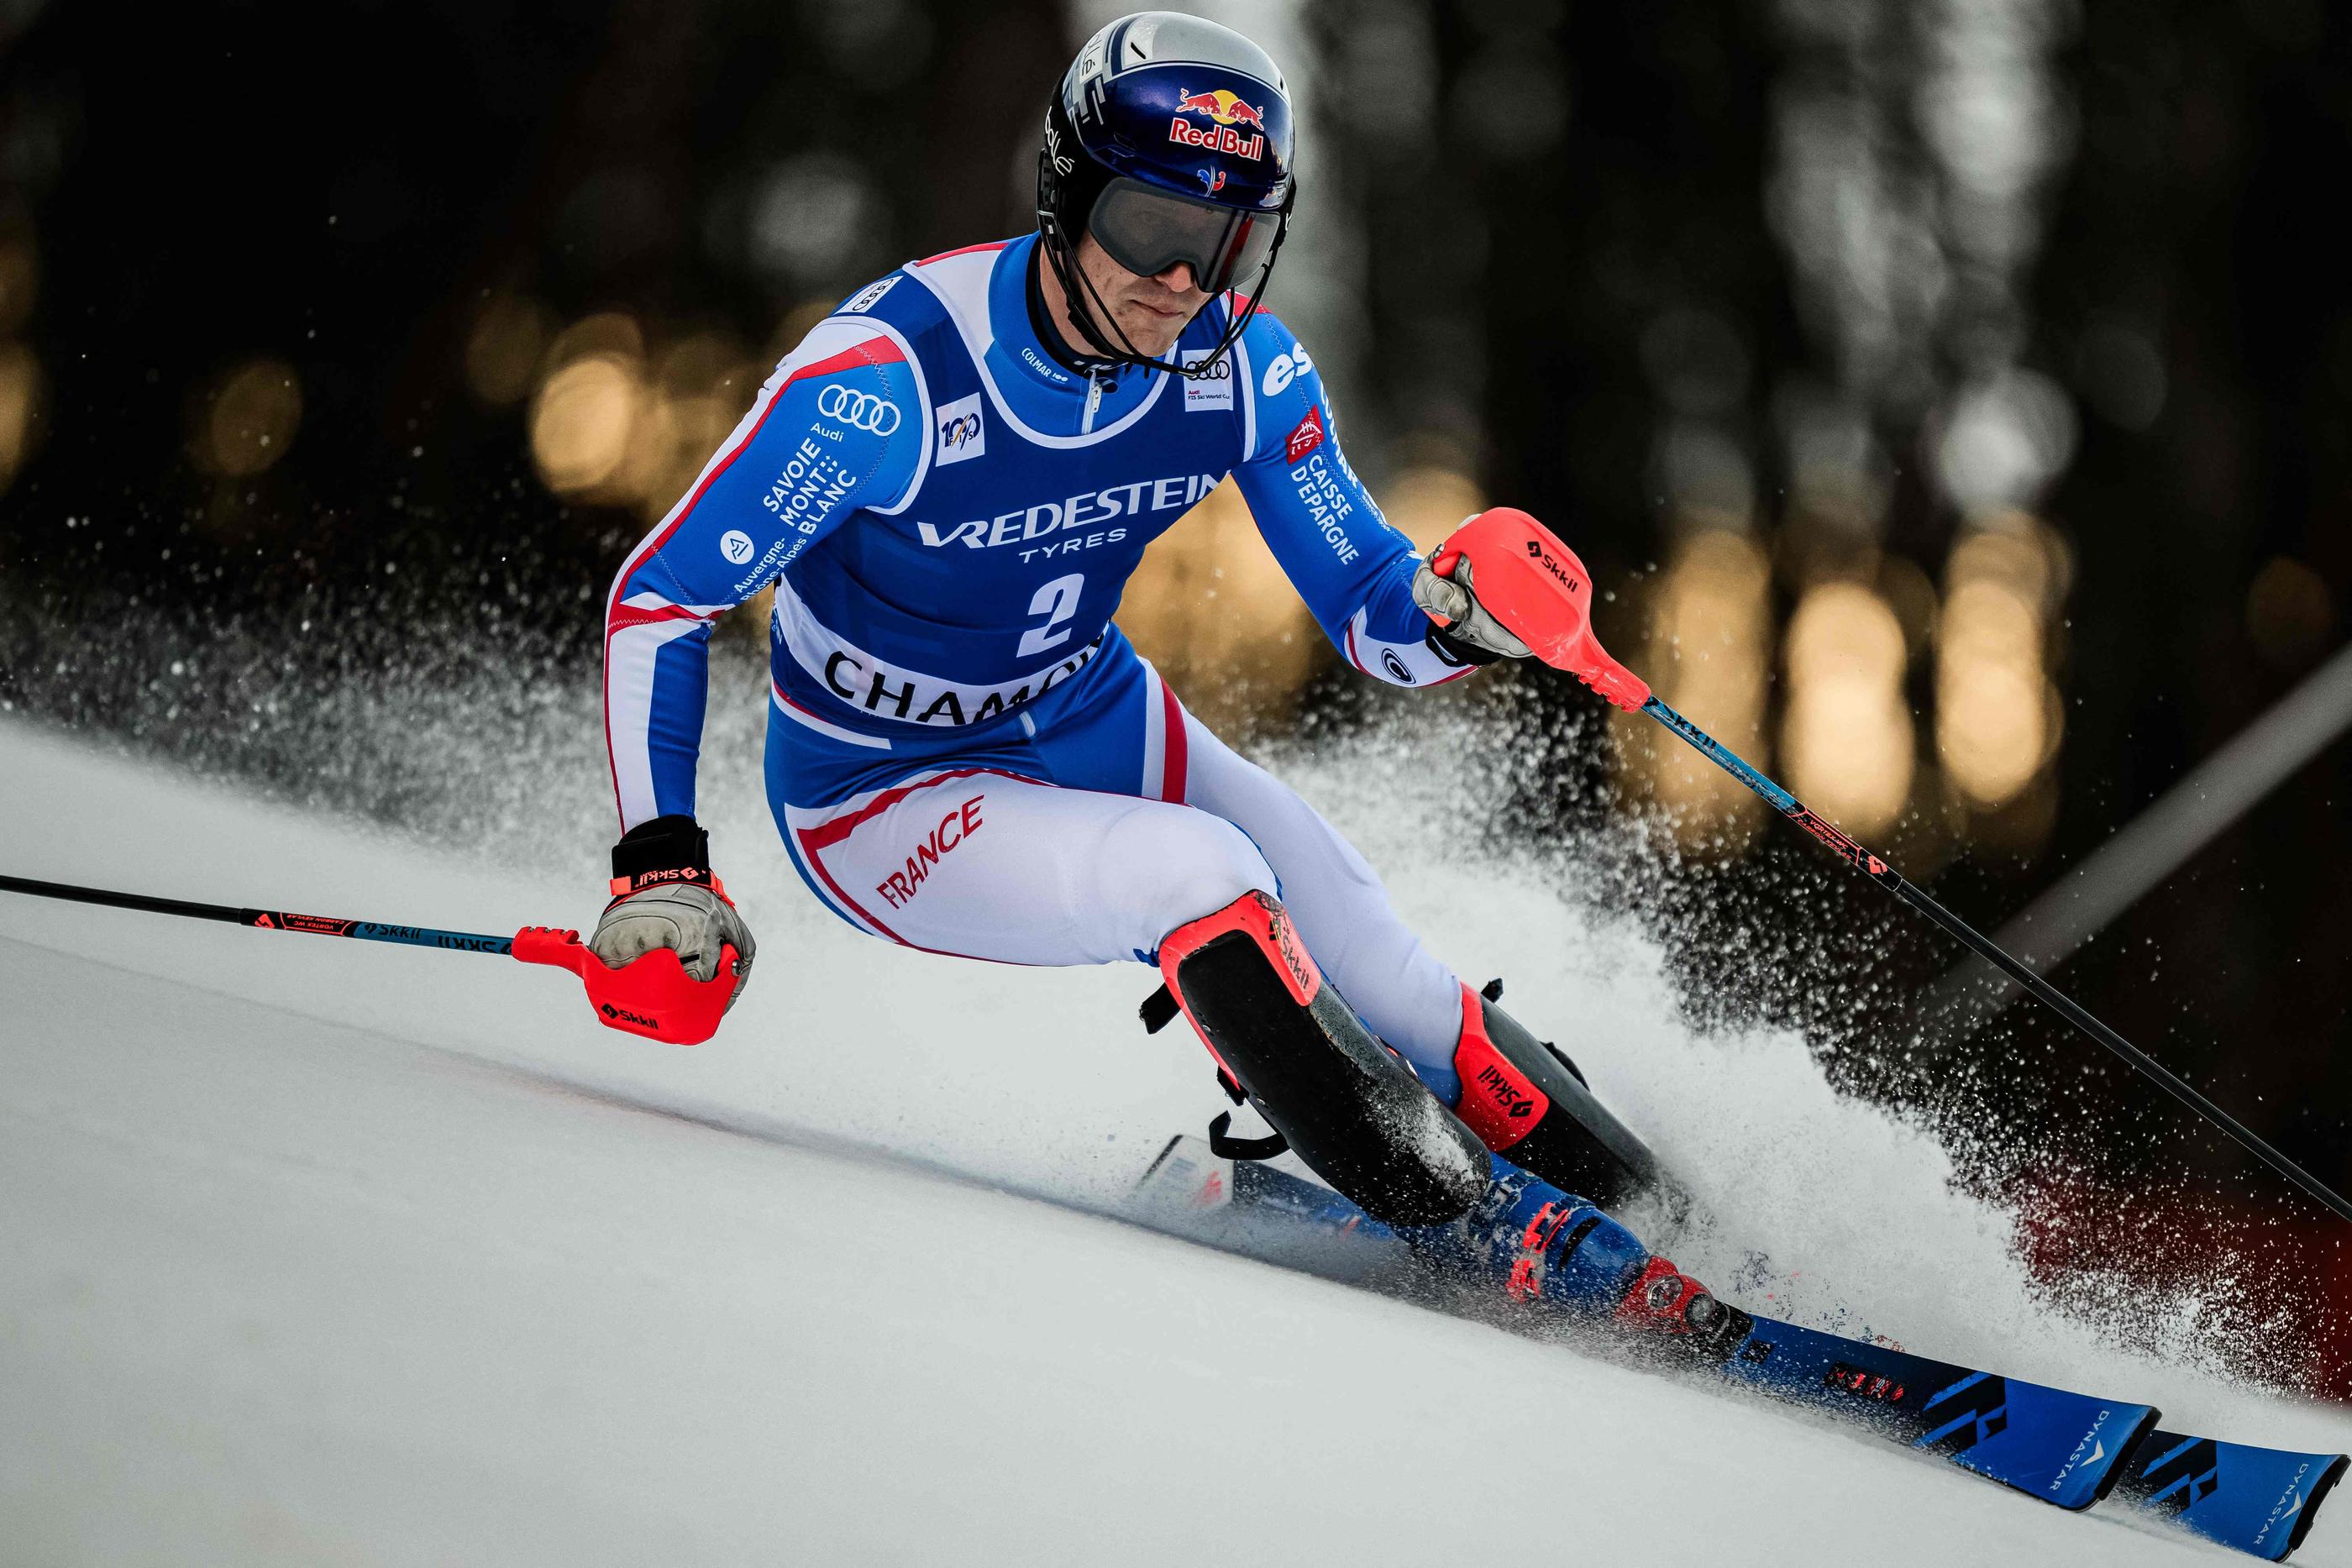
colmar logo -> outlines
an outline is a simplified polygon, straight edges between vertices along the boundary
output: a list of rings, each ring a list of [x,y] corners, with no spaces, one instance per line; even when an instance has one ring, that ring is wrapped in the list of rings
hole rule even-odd
[[[1286,445],[1286,458],[1287,463],[1295,465],[1301,462],[1322,444],[1325,437],[1325,429],[1319,406],[1310,409],[1287,435]]]
[[[722,555],[729,562],[740,566],[750,561],[755,551],[755,543],[748,534],[740,530],[729,530],[719,538],[719,547]]]

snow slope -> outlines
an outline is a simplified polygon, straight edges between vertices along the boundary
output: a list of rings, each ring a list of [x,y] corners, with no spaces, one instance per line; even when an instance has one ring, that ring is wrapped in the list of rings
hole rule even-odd
[[[565,977],[501,960],[247,931],[0,896],[0,1563],[1066,1563],[1600,1561],[1696,1554],[1756,1563],[1865,1561],[2131,1563],[2225,1560],[2102,1512],[2075,1519],[1799,1415],[1657,1379],[1083,1213],[1119,1191],[1171,1131],[1196,1128],[1218,1102],[1193,1047],[1134,1028],[1145,970],[1043,972],[955,963],[862,939],[816,909],[774,852],[725,866],[762,937],[758,980],[718,1041],[686,1051],[598,1029]],[[2032,1305],[1997,1216],[1948,1193],[1936,1146],[1869,1108],[1834,1100],[1791,1039],[1690,1040],[1673,1024],[1653,953],[1518,879],[1414,859],[1401,807],[1309,783],[1390,873],[1401,904],[1471,970],[1508,974],[1521,1016],[1577,1019],[1587,1067],[1748,1239],[1874,1307],[1881,1326],[1920,1348],[2162,1404],[2174,1421],[2229,1436],[2344,1448],[2352,1422],[2119,1348]],[[500,932],[591,914],[593,873],[536,883],[484,861],[262,805],[0,720],[0,792],[18,825],[4,869],[194,897]],[[2352,1526],[2326,1518],[2298,1562],[2352,1563]]]

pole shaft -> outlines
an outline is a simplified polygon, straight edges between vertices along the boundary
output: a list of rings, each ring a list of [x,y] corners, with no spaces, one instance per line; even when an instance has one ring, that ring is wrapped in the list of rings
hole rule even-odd
[[[239,925],[251,928],[336,936],[440,949],[506,956],[511,953],[514,938],[370,921],[236,907],[0,875],[0,892]]]
[[[2284,1155],[2196,1089],[2142,1051],[1875,855],[1803,806],[1787,791],[1653,695],[1641,710],[1675,733],[1852,865],[1924,914],[2155,1084],[2205,1117],[2298,1187],[2342,1218],[2352,1222],[2352,1204]]]

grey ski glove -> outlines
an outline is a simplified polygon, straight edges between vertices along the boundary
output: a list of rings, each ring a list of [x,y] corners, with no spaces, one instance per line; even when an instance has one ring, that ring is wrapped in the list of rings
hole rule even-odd
[[[1457,560],[1449,578],[1438,576],[1430,564],[1443,544],[1420,563],[1410,588],[1416,605],[1436,622],[1444,636],[1492,657],[1527,658],[1531,650],[1487,612],[1475,597],[1471,562],[1465,555]]]
[[[621,967],[648,953],[664,948],[676,951],[686,973],[697,982],[708,982],[718,974],[724,946],[732,945],[737,953],[730,1007],[746,986],[757,947],[748,927],[709,865],[707,833],[689,817],[674,815],[652,820],[630,831],[613,850],[613,899],[601,916],[586,945],[607,967]]]

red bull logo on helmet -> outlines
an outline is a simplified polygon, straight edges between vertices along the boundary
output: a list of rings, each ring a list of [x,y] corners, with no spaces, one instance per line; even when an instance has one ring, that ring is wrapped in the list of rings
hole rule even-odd
[[[1171,142],[1256,161],[1264,156],[1265,142],[1262,110],[1249,104],[1229,90],[1221,89],[1210,91],[1180,94],[1169,134]],[[1186,115],[1204,115],[1214,123],[1211,127],[1200,127],[1188,122]],[[1244,135],[1235,126],[1255,127],[1255,133]]]

